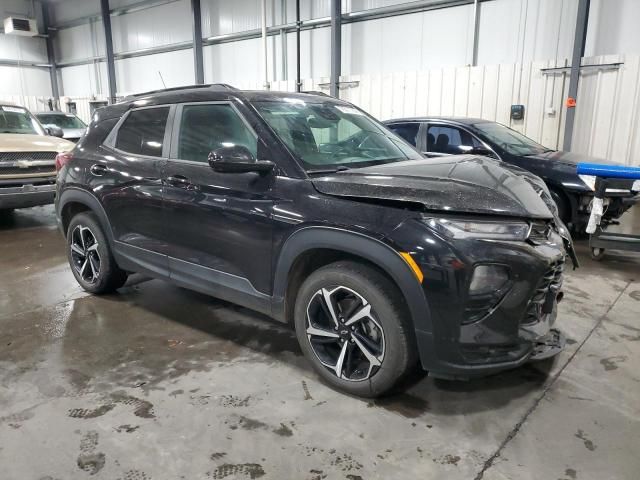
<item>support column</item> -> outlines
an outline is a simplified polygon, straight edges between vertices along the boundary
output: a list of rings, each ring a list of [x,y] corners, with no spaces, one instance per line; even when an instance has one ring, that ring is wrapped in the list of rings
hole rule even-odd
[[[302,87],[301,76],[301,41],[300,37],[301,31],[300,4],[300,0],[296,0],[296,92],[300,92]]]
[[[106,60],[107,68],[108,88],[109,92],[108,99],[110,105],[116,102],[116,80],[114,59],[110,13],[109,0],[100,0],[101,8],[101,17],[104,29],[105,37]]]
[[[191,0],[192,21],[193,41],[194,68],[195,78],[195,84],[204,84],[203,50],[202,37],[201,5],[200,0]]]
[[[43,2],[42,7],[43,21],[46,38],[46,48],[48,60],[47,60],[50,65],[49,70],[53,101],[53,108],[55,109],[60,108],[59,103],[59,90],[54,46],[53,41],[54,30],[50,29],[49,5]]]
[[[472,57],[472,66],[477,66],[478,62],[478,54],[479,32],[480,8],[480,0],[474,0],[474,29],[473,34]]]
[[[339,86],[341,71],[341,27],[342,21],[341,4],[341,0],[331,0],[331,57],[330,80],[330,95],[339,99]]]
[[[581,59],[584,55],[589,14],[590,0],[579,0],[572,57],[568,96],[567,100],[571,99],[575,100],[577,96],[579,81],[581,63]],[[564,135],[563,150],[569,151],[571,148],[575,117],[575,106],[567,106]]]

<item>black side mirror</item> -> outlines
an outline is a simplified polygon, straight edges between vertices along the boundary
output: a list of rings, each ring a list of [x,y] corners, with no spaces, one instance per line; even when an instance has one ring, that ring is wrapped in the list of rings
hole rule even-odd
[[[47,135],[62,138],[64,134],[63,130],[59,127],[52,125],[45,127],[45,131]]]
[[[469,153],[482,156],[486,156],[490,157],[495,158],[495,154],[490,150],[484,147],[474,147]]]
[[[214,171],[222,173],[238,173],[257,172],[261,174],[265,174],[273,170],[274,166],[274,162],[263,160],[256,160],[252,153],[244,146],[235,145],[218,148],[209,153],[208,162]]]

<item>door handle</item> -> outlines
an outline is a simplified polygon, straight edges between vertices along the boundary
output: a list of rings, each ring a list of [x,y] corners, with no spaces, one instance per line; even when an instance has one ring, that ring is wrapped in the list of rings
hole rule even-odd
[[[90,171],[93,175],[97,176],[101,176],[107,173],[108,169],[105,165],[101,164],[93,164],[95,165],[91,166]]]
[[[184,188],[188,188],[192,186],[191,182],[185,176],[181,175],[174,175],[166,178],[166,182],[171,185],[177,187]]]

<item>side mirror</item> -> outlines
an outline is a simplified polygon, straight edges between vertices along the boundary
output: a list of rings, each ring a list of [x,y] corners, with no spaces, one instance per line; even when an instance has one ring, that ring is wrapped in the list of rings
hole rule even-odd
[[[208,159],[208,163],[214,171],[222,173],[238,173],[257,172],[261,174],[265,174],[273,170],[275,164],[270,161],[262,161],[256,160],[252,153],[244,146],[234,145],[219,148],[210,152]]]
[[[482,156],[486,156],[490,157],[495,158],[495,154],[490,150],[484,147],[474,147],[469,153]]]
[[[47,135],[62,138],[64,134],[63,130],[59,127],[52,125],[45,127],[45,131]]]

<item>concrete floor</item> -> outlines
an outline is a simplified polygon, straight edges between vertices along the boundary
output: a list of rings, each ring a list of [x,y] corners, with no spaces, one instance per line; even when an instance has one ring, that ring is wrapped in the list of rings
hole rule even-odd
[[[98,298],[81,292],[67,266],[62,237],[55,228],[52,207],[22,210],[0,220],[0,478],[9,480],[94,478],[99,479],[355,479],[445,478],[450,479],[636,479],[640,476],[640,281],[640,256],[610,255],[601,264],[590,261],[582,244],[583,269],[568,273],[559,322],[569,338],[568,349],[552,362],[525,366],[517,370],[470,382],[448,382],[419,377],[401,395],[375,402],[348,397],[323,386],[302,357],[292,332],[252,312],[157,281],[134,276],[118,294]]]

